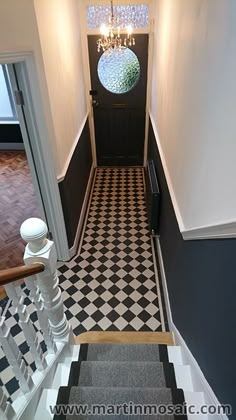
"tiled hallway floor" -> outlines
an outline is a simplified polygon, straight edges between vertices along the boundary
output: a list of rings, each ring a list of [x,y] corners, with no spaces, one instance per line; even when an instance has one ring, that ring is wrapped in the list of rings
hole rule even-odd
[[[157,277],[152,252],[152,246],[148,226],[144,194],[143,168],[99,168],[97,170],[84,232],[77,256],[68,263],[59,264],[60,284],[67,317],[72,325],[74,334],[78,335],[83,332],[92,330],[129,331],[164,331],[163,313]],[[13,307],[7,307],[10,302],[6,299],[0,303],[3,308],[7,326],[11,328],[11,332],[22,353],[31,374],[35,369],[35,364],[32,357],[19,324],[19,318]],[[10,366],[0,347],[0,384],[13,401],[18,394],[19,385]],[[44,352],[46,350],[42,336],[39,330],[39,325],[34,305],[28,297],[29,291],[24,288],[26,306]]]
[[[132,331],[160,331],[164,330],[161,301],[157,291],[157,285],[147,218],[144,193],[143,168],[97,168],[87,220],[81,246],[76,257],[68,263],[60,267],[60,285],[63,291],[63,300],[67,309],[66,314],[72,325],[75,335],[91,330]]]

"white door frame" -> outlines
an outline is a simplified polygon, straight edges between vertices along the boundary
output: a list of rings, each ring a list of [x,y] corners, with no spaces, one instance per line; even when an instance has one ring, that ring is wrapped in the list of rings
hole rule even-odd
[[[58,259],[64,261],[69,260],[69,250],[65,225],[61,200],[56,175],[49,132],[46,122],[37,69],[33,53],[28,51],[22,52],[0,52],[0,64],[15,64],[19,87],[23,94],[24,98],[24,111],[28,130],[30,138],[30,144],[29,142],[24,122],[23,115],[20,110],[17,110],[21,125],[23,138],[30,167],[33,182],[41,211],[43,210],[42,199],[43,201],[48,223],[48,227],[52,235],[57,249]],[[12,74],[13,73],[9,67],[11,82],[14,85],[16,81]],[[39,186],[37,179],[39,180]]]
[[[95,139],[95,133],[94,116],[91,96],[90,96],[89,92],[91,88],[91,78],[90,73],[89,54],[88,47],[87,28],[87,24],[86,5],[84,0],[79,0],[78,7],[79,13],[80,27],[80,31],[82,54],[82,58],[84,74],[86,95],[86,100],[88,116],[90,132],[91,146],[92,151],[93,163],[94,167],[97,167],[96,142]]]

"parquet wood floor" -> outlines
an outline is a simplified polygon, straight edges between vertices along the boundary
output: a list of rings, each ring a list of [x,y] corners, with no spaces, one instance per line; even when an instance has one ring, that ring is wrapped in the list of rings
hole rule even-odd
[[[22,222],[29,217],[40,217],[38,207],[38,205],[25,152],[23,151],[0,151],[0,270],[23,264],[22,258],[25,245],[20,237],[19,231]]]

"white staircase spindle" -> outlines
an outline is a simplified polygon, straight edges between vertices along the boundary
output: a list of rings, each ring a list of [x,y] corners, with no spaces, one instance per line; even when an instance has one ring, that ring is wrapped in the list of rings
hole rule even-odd
[[[14,305],[19,316],[19,323],[23,331],[25,338],[35,362],[36,366],[38,370],[44,370],[47,366],[46,360],[43,354],[43,352],[37,336],[37,334],[33,326],[29,315],[27,312],[26,305],[23,304],[24,298],[20,296],[22,289],[18,284],[14,283],[9,284],[4,286],[4,287],[9,298],[13,300],[13,307]]]
[[[49,354],[54,354],[58,351],[57,350],[56,344],[53,338],[52,332],[49,323],[48,319],[41,297],[41,293],[39,289],[36,285],[36,276],[32,276],[24,279],[27,287],[30,291],[30,295],[29,296],[32,302],[34,303],[37,310],[37,313],[39,324],[43,334],[44,340],[47,346],[47,350]]]
[[[33,387],[33,382],[30,375],[28,373],[28,369],[22,357],[21,353],[10,332],[10,328],[6,326],[5,320],[5,316],[0,316],[0,341],[1,345],[9,364],[12,368],[14,372],[16,378],[19,382],[20,387],[22,391],[26,393],[30,391]]]
[[[7,402],[6,406],[5,413],[7,420],[13,420],[11,419],[15,418],[15,414],[16,414],[10,402]]]
[[[3,389],[0,388],[0,418],[4,419],[8,419],[7,418],[5,414],[5,412],[7,405],[7,397],[5,393],[4,394]]]
[[[3,420],[11,420],[15,416],[15,412],[11,404],[7,401],[7,397],[3,390],[3,389],[0,388],[0,418]]]
[[[38,285],[42,294],[42,298],[52,331],[53,335],[57,341],[73,342],[73,337],[71,328],[66,318],[60,289],[58,285],[59,281],[56,268],[57,264],[57,258],[55,244],[51,241],[47,239],[47,234],[48,230],[46,224],[41,219],[35,218],[30,218],[23,223],[20,230],[21,236],[28,243],[25,250],[24,259],[26,265],[29,265],[35,262],[39,262],[45,264],[45,271],[37,275]]]

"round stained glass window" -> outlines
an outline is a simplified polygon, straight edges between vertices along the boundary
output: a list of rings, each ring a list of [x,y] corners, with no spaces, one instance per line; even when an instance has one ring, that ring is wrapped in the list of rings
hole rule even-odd
[[[120,49],[116,49],[105,51],[100,58],[98,64],[98,73],[99,79],[102,85],[109,91],[116,94],[123,94],[129,92],[137,83],[139,79],[140,75],[140,66],[139,61],[136,55],[133,51],[128,48],[123,47]]]

